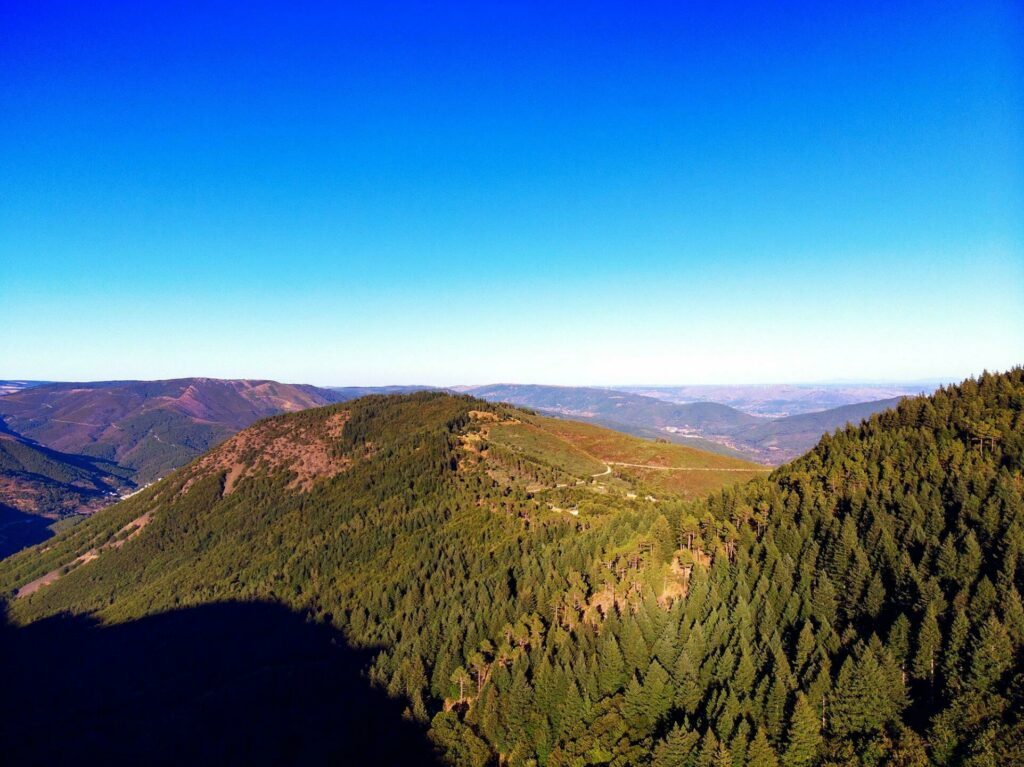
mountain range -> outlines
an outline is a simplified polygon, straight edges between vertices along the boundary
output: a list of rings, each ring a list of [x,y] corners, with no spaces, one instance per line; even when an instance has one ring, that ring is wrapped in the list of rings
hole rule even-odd
[[[48,536],[50,522],[67,517],[68,524],[173,471],[262,417],[305,409],[375,394],[400,394],[432,389],[426,386],[318,387],[269,381],[190,378],[159,381],[116,381],[81,383],[0,381],[0,418],[3,422],[0,467],[0,556]],[[524,405],[546,414],[584,420],[648,439],[666,440],[708,452],[771,464],[792,458],[813,444],[821,435],[893,404],[894,399],[775,419],[761,417],[713,402],[675,403],[653,397],[608,389],[528,385],[490,385],[458,388],[482,399]]]
[[[64,518],[79,519],[181,466],[254,421],[269,415],[319,406],[344,399],[345,394],[309,386],[263,381],[192,378],[161,381],[121,381],[78,383],[6,382],[9,393],[0,397],[0,556],[51,535],[50,522]]]
[[[680,404],[696,402],[714,402],[727,405],[751,414],[774,418],[817,412],[854,404],[928,394],[936,390],[940,383],[923,381],[918,383],[858,384],[778,384],[738,385],[648,386],[611,387],[622,391],[648,396]]]
[[[650,765],[654,767],[833,767],[1021,765],[1024,755],[1024,370],[1019,368],[904,400],[860,424],[825,434],[806,455],[770,472],[750,463],[443,391],[364,398],[263,419],[152,486],[37,546],[0,561],[0,591],[9,602],[0,648],[20,661],[0,669],[0,740],[11,763],[278,763],[284,761],[459,765]]]
[[[644,395],[611,389],[580,387],[499,384],[479,387],[462,387],[463,391],[486,400],[506,402],[569,418],[586,420],[642,436],[665,438],[704,449],[742,456],[770,465],[777,465],[799,456],[815,444],[822,434],[852,424],[897,404],[900,398],[857,403],[820,411],[775,418],[759,417],[730,406],[712,402],[679,403]]]

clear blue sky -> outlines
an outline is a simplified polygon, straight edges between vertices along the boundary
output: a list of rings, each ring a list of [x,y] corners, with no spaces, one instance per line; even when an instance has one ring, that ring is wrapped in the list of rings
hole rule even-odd
[[[324,384],[535,382],[620,384],[953,378],[1024,361],[1024,19],[1016,2],[736,4],[713,2],[651,4],[417,4],[215,3],[96,3],[4,0],[0,22],[0,376],[71,380],[184,376],[263,377]]]

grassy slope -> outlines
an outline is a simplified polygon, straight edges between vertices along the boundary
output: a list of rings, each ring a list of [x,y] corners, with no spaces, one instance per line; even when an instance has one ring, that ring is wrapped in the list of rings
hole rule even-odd
[[[192,467],[83,524],[45,550],[37,549],[0,564],[0,591],[39,573],[46,557],[59,564],[75,551],[110,540],[137,513],[153,510],[155,519],[139,536],[13,607],[21,622],[68,609],[98,612],[105,619],[122,620],[177,606],[229,599],[273,598],[326,621],[336,620],[364,647],[387,648],[374,667],[376,677],[416,702],[427,689],[433,711],[452,698],[452,672],[486,639],[493,648],[508,633],[519,647],[492,651],[514,659],[511,672],[496,660],[493,684],[465,718],[505,756],[513,752],[533,713],[565,695],[539,679],[564,666],[586,682],[604,656],[586,624],[566,628],[587,597],[621,600],[623,619],[605,622],[601,630],[616,631],[626,660],[624,702],[619,681],[593,696],[583,737],[571,731],[558,764],[581,764],[574,753],[623,746],[621,764],[643,764],[664,732],[644,720],[644,707],[666,683],[650,655],[683,679],[675,688],[687,697],[671,720],[687,722],[694,740],[735,720],[720,704],[735,697],[777,731],[771,743],[781,750],[790,742],[782,713],[806,694],[815,713],[824,694],[836,708],[827,735],[854,755],[885,746],[873,733],[904,740],[897,698],[905,693],[897,659],[910,652],[932,604],[966,603],[980,627],[1019,594],[1022,436],[1021,375],[989,385],[988,402],[939,400],[928,412],[908,403],[863,427],[823,441],[813,453],[769,478],[685,507],[669,524],[690,530],[689,512],[705,512],[698,537],[714,556],[710,569],[698,564],[696,586],[678,608],[661,611],[653,598],[664,580],[656,568],[677,552],[659,552],[671,504],[634,502],[594,518],[547,512],[529,496],[488,481],[464,456],[463,438],[483,430],[470,411],[483,405],[445,396],[358,401],[337,450],[353,461],[351,469],[303,494],[288,491],[287,474],[243,480],[234,495],[221,496],[222,476],[205,474],[183,495]],[[941,550],[959,529],[982,538],[974,564],[937,576]],[[932,697],[927,666],[911,662],[911,706],[904,720],[921,730]],[[1009,675],[981,690],[994,699],[989,718],[1021,710],[1019,688],[1008,693]],[[972,716],[985,701],[973,692],[941,715],[954,723]],[[1000,448],[978,449],[971,435],[986,425],[1000,436]],[[338,407],[274,419],[279,425],[313,423]],[[890,705],[862,736],[858,722],[874,715],[868,695]],[[984,655],[971,648],[968,682],[976,683]],[[628,743],[608,734],[607,722],[629,723]],[[1002,730],[991,728],[979,744],[1007,742]],[[1019,636],[1003,661],[1019,669]],[[485,718],[488,711],[511,712],[508,725]],[[530,426],[542,431],[565,423],[530,419]],[[510,409],[490,408],[503,421],[518,416]],[[668,662],[693,651],[693,666]],[[564,439],[595,439],[587,429]],[[913,623],[900,635],[898,620],[909,617]],[[524,683],[529,665],[537,694]],[[550,447],[546,437],[522,443]],[[606,449],[625,448],[617,436]]]
[[[516,418],[484,425],[487,440],[536,465],[553,468],[587,483],[596,491],[607,493],[610,488],[621,498],[626,490],[690,496],[742,482],[762,470],[750,463],[673,444],[649,441],[583,423],[529,415],[520,411],[505,411]],[[237,544],[232,529],[242,529],[249,523],[234,516],[247,513],[235,495],[219,498],[220,476],[208,476],[182,497],[179,492],[190,477],[201,476],[197,461],[131,499],[106,509],[40,548],[24,551],[0,564],[0,590],[8,592],[112,540],[124,526],[147,511],[156,511],[155,522],[142,532],[141,539],[168,534],[168,525],[175,527],[187,516],[193,529],[198,519],[220,532],[206,540],[203,550],[219,541],[229,548]],[[82,592],[100,569],[109,573],[98,580],[120,580],[116,573],[139,568],[160,582],[172,582],[179,567],[198,568],[194,546],[183,549],[163,546],[141,557],[135,545],[103,550],[99,564],[87,563],[29,600],[18,600],[20,609],[33,602],[41,606],[55,598],[63,609],[86,606],[58,596],[65,587],[69,594]],[[376,424],[376,441],[386,443],[400,439],[410,423],[431,422],[447,416],[454,398],[441,396],[424,401],[388,398],[394,422]],[[273,418],[251,427],[254,431],[264,424],[299,429],[341,411],[342,405]],[[611,465],[611,475],[591,479],[607,468],[605,460],[672,468],[713,469],[709,471],[670,471]]]
[[[585,423],[552,418],[534,417],[534,421],[539,428],[602,462],[610,462],[613,474],[618,478],[630,480],[657,494],[669,493],[692,497],[745,481],[764,473],[764,468],[745,460],[704,451],[672,443],[647,440]],[[618,464],[638,464],[642,466],[627,466]]]

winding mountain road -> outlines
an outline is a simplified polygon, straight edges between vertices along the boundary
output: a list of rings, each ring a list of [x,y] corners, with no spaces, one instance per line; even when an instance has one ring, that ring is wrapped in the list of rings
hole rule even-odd
[[[609,470],[604,473],[610,473],[610,466],[622,466],[649,469],[667,471],[699,471],[722,472],[751,472],[758,471],[769,472],[773,470],[769,467],[759,468],[736,468],[714,467],[681,467],[661,466],[611,461],[606,461]]]

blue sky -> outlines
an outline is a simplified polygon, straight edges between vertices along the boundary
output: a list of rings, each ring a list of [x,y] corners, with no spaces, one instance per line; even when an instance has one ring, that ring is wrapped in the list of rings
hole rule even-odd
[[[461,4],[177,4],[156,10],[133,3],[8,2],[0,12],[0,377],[79,380],[186,376],[261,377],[325,384],[536,382],[573,384],[781,382],[836,380],[951,379],[1024,361],[1024,18],[1013,2],[737,4],[506,4],[490,9]]]

